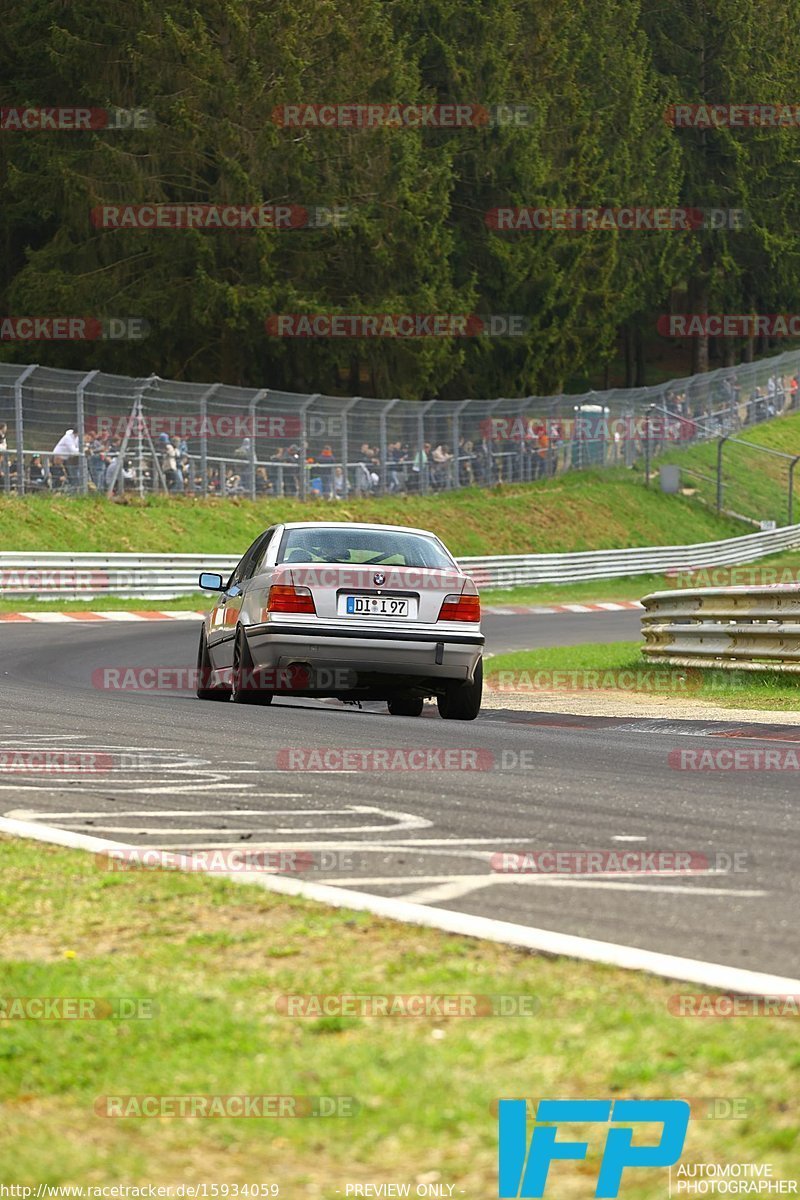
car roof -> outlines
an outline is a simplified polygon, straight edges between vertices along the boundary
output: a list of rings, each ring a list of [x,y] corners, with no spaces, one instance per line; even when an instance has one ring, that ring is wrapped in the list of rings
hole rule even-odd
[[[307,522],[293,522],[284,524],[284,529],[298,529],[305,528],[318,529],[322,528],[339,529],[368,529],[387,530],[412,533],[439,539],[437,534],[421,528],[398,525],[392,525],[377,523],[318,521],[309,521]]]

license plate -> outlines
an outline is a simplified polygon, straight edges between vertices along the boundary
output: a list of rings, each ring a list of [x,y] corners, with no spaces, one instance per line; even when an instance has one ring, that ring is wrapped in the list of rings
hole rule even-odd
[[[347,615],[368,616],[379,616],[401,618],[406,618],[410,616],[409,600],[407,598],[379,597],[374,597],[366,595],[351,595],[346,597],[345,610]]]

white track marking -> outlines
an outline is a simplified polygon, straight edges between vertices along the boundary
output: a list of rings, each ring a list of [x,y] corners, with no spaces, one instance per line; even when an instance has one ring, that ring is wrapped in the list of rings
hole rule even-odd
[[[492,885],[494,881],[492,877],[464,877],[441,881],[438,885],[419,889],[403,895],[402,899],[408,903],[417,903],[422,904],[443,902],[461,897]],[[412,879],[406,882],[414,882]]]
[[[771,996],[800,994],[800,980],[587,938],[411,903],[406,900],[376,896],[341,888],[255,873],[214,872],[215,876],[253,884],[273,893],[298,897],[332,906],[367,912],[383,918],[556,955],[609,964],[628,970],[638,970],[725,991]],[[96,853],[114,849],[135,849],[130,845],[0,817],[0,832]],[[186,857],[186,867],[192,867],[191,857]]]
[[[487,886],[495,884],[528,885],[560,885],[573,882],[626,882],[630,880],[717,878],[730,876],[726,871],[707,870],[691,872],[672,871],[632,872],[600,872],[589,874],[544,874],[508,875],[491,873],[471,874],[366,877],[356,876],[335,881],[343,886],[367,883],[374,885],[386,885],[408,882],[420,882],[473,881],[479,886]],[[744,895],[766,895],[768,892],[757,892],[751,889],[745,889],[734,893]],[[641,890],[646,890],[644,885],[634,884]],[[728,894],[732,894],[729,889],[722,889]]]
[[[389,833],[430,827],[432,823],[427,819],[405,812],[364,805],[351,805],[333,809],[299,808],[216,810],[188,809],[163,810],[159,809],[89,811],[59,813],[24,809],[11,810],[5,814],[8,819],[19,819],[35,822],[55,819],[72,823],[86,828],[86,821],[91,820],[95,829],[110,833],[157,834],[161,839],[188,836],[205,838],[216,830],[204,825],[172,828],[146,824],[149,818],[179,816],[216,818],[256,816],[262,819],[261,826],[225,831],[266,835],[290,835],[296,831],[301,834],[324,832],[334,834]],[[279,826],[273,829],[270,823],[273,817],[288,816],[295,817],[326,818],[333,815],[356,818],[371,815],[385,819],[383,824],[355,824],[324,826]],[[114,823],[120,818],[129,818],[129,824],[103,824],[104,817]],[[275,798],[286,799],[286,794],[274,793]]]
[[[497,839],[489,838],[454,839],[445,838],[415,839],[401,838],[394,842],[381,843],[360,841],[345,842],[337,841],[334,846],[329,840],[311,840],[295,841],[283,843],[283,848],[311,850],[320,849],[389,851],[415,849],[422,849],[426,847],[448,847],[452,849],[430,850],[431,855],[435,853],[449,856],[453,854],[465,857],[475,856],[478,852],[460,851],[464,845],[477,843],[498,846]],[[241,842],[225,842],[207,843],[205,849],[221,849],[239,847]],[[281,849],[281,843],[272,842],[252,843],[251,849]],[[385,827],[380,831],[386,835],[395,832],[391,827]],[[480,852],[482,857],[490,852]]]
[[[653,892],[686,896],[694,898],[711,895],[761,898],[768,895],[767,891],[723,888],[688,888],[677,885],[654,883],[634,883],[627,880],[595,879],[584,877],[538,876],[499,879],[494,876],[464,876],[445,879],[439,885],[421,889],[403,896],[404,901],[416,903],[436,903],[454,898],[501,883],[534,886],[568,887],[579,889],[601,889],[621,891]],[[407,876],[405,882],[417,882]],[[330,881],[336,886],[338,881]]]
[[[308,813],[318,813],[317,809],[277,809],[273,810],[255,809],[193,809],[119,810],[55,812],[45,812],[33,810],[18,809],[4,813],[6,817],[18,819],[37,820],[48,818],[71,820],[106,817],[136,817],[157,815],[170,816],[217,816],[230,815],[237,816],[283,814],[299,812]],[[304,798],[304,793],[265,793],[264,795],[282,799],[295,798]],[[350,811],[349,809],[328,810],[338,812]]]

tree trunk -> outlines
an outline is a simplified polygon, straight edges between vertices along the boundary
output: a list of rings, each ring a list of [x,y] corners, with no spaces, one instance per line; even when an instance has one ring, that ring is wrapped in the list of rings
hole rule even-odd
[[[690,281],[689,288],[689,311],[693,314],[705,315],[708,311],[708,283],[706,275],[693,277]],[[693,375],[708,372],[708,336],[704,334],[692,339],[691,350],[691,367],[689,372]]]
[[[634,371],[633,358],[633,351],[630,327],[627,324],[623,326],[623,348],[625,367],[625,386],[629,388],[633,386]]]
[[[635,330],[635,387],[642,387],[646,386],[646,365],[645,360],[643,335],[641,327],[637,326]]]

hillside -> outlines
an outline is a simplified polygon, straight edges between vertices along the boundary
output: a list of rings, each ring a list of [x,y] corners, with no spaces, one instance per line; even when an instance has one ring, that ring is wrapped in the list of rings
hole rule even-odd
[[[457,555],[557,552],[653,544],[671,544],[712,540],[749,532],[740,522],[717,516],[686,497],[662,495],[657,488],[645,489],[637,472],[615,471],[575,473],[554,480],[487,491],[467,490],[437,495],[354,499],[336,503],[269,499],[260,502],[157,497],[123,503],[94,498],[29,497],[0,497],[0,548],[9,551],[128,551],[234,553],[248,544],[260,529],[281,520],[352,520],[415,525],[436,531]]]

